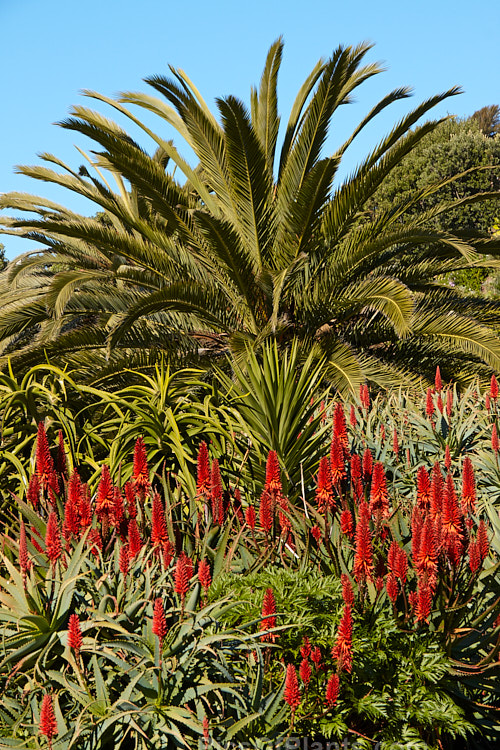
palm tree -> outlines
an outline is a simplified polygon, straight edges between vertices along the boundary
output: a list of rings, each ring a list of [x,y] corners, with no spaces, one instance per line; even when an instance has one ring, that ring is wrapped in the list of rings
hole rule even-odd
[[[19,168],[26,175],[63,186],[95,202],[98,214],[87,218],[40,197],[6,194],[0,205],[35,214],[30,218],[6,219],[6,231],[31,238],[46,247],[13,261],[0,284],[0,336],[4,358],[9,355],[28,366],[45,356],[79,369],[87,378],[104,377],[125,366],[148,366],[161,351],[174,358],[209,358],[229,352],[236,356],[271,339],[286,347],[294,339],[327,359],[325,373],[339,389],[357,389],[366,378],[383,386],[412,381],[440,365],[446,375],[465,380],[486,368],[500,368],[500,344],[493,328],[499,319],[500,303],[463,296],[443,281],[445,274],[472,266],[496,267],[500,241],[482,234],[454,234],[433,228],[433,219],[458,205],[499,196],[492,192],[438,205],[414,216],[414,207],[447,183],[429,186],[377,213],[368,205],[391,170],[442,120],[418,123],[432,107],[460,91],[455,88],[427,100],[404,117],[343,183],[335,181],[342,157],[359,132],[391,103],[409,96],[409,88],[395,89],[373,108],[332,156],[321,156],[332,118],[339,106],[350,103],[354,89],[381,71],[377,64],[361,64],[370,46],[339,47],[328,60],[318,62],[299,90],[281,138],[276,85],[284,46],[279,38],[270,48],[258,90],[251,89],[250,111],[233,95],[217,100],[217,119],[185,72],[171,68],[172,78],[157,76],[146,79],[158,95],[125,92],[116,101],[90,91],[87,96],[112,107],[144,131],[156,146],[151,156],[116,123],[87,108],[78,105],[61,125],[91,138],[99,150],[84,155],[95,176],[83,165],[77,173],[52,155],[42,154],[44,161],[64,171],[40,166]],[[192,168],[171,141],[153,132],[127,105],[149,110],[186,142],[198,159]]]

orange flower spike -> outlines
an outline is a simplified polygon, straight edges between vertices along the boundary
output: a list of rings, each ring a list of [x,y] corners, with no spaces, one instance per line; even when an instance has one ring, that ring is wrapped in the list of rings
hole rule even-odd
[[[101,472],[101,478],[98,486],[95,504],[96,512],[99,517],[112,512],[114,505],[114,490],[108,466],[103,464]]]
[[[274,516],[272,500],[270,493],[264,489],[260,499],[259,510],[259,519],[260,525],[266,534],[270,532],[273,526]]]
[[[205,591],[206,592],[211,585],[212,581],[210,566],[208,562],[204,559],[199,561],[198,568],[198,580],[200,584]]]
[[[462,472],[462,491],[461,495],[462,501],[462,512],[465,514],[474,514],[476,510],[476,492],[474,471],[471,459],[467,456],[466,456],[463,463]]]
[[[334,436],[332,440],[330,454],[330,471],[332,484],[335,486],[339,485],[346,476],[346,471],[344,461],[344,451],[341,443],[338,437]]]
[[[23,581],[23,586],[27,585],[26,584],[26,576],[29,571],[31,566],[31,562],[29,556],[27,548],[27,542],[25,525],[23,519],[21,522],[19,542],[19,564],[22,575]]]
[[[38,474],[34,473],[31,477],[28,486],[26,497],[28,502],[31,503],[35,511],[38,509],[40,501],[40,493],[41,489]]]
[[[62,552],[62,546],[60,533],[56,514],[53,510],[49,515],[46,528],[45,547],[46,547],[45,551],[53,566],[61,556]]]
[[[208,449],[206,442],[202,442],[199,447],[197,459],[197,483],[196,488],[197,494],[206,498],[207,500],[210,496],[211,482],[211,473]]]
[[[357,421],[355,409],[354,405],[352,404],[350,408],[350,412],[349,419],[350,424],[353,429],[357,426]]]
[[[270,629],[276,627],[276,605],[273,590],[272,588],[267,588],[264,595],[262,610],[262,616],[261,629]],[[261,637],[261,641],[266,642],[273,642],[277,640],[277,635],[273,633],[264,633]]]
[[[77,614],[71,614],[69,618],[68,629],[68,645],[75,653],[75,655],[77,658],[82,646],[83,641],[79,617]]]
[[[190,558],[182,551],[177,561],[174,576],[174,584],[175,592],[180,596],[182,601],[189,590],[191,578],[193,574],[193,566]]]
[[[425,512],[428,511],[430,507],[431,485],[429,476],[424,466],[420,466],[417,472],[417,502],[419,509]]]
[[[385,472],[383,464],[381,462],[377,462],[374,467],[371,484],[370,495],[370,514],[372,515],[377,512],[380,512],[383,517],[387,517],[389,514],[389,506],[387,484]]]
[[[345,453],[348,451],[348,439],[345,416],[343,405],[338,401],[335,406],[333,417],[333,436],[337,438]]]
[[[394,428],[393,433],[393,438],[392,449],[395,456],[398,457],[399,455],[399,445],[398,436],[396,428]]]
[[[373,470],[373,457],[369,448],[366,448],[363,455],[362,462],[362,466],[363,478],[365,482],[370,478]]]
[[[339,625],[336,642],[332,650],[332,658],[337,660],[339,669],[350,673],[352,669],[352,614],[351,605],[345,603],[343,614]]]
[[[266,476],[264,489],[275,496],[282,494],[281,473],[277,453],[275,450],[269,450],[266,466]]]
[[[301,701],[301,697],[295,666],[292,664],[288,664],[286,674],[284,695],[284,699],[290,707],[292,712],[292,723],[293,721],[293,716]]]
[[[435,390],[439,392],[442,390],[442,380],[439,366],[436,367],[435,378]]]
[[[482,563],[489,554],[489,543],[487,527],[483,519],[481,519],[478,529],[477,536],[481,561]]]
[[[156,491],[153,496],[152,511],[151,542],[154,547],[159,546],[163,546],[164,543],[168,538],[166,522],[164,508],[159,494]]]
[[[348,576],[345,573],[341,574],[342,592],[342,597],[345,604],[353,605],[355,599],[353,590],[351,582]]]
[[[153,634],[158,637],[160,651],[162,649],[163,641],[167,634],[168,630],[162,599],[161,598],[157,598],[154,603],[152,630]]]
[[[433,467],[431,475],[431,487],[430,510],[434,519],[441,514],[442,509],[444,485],[440,465],[438,461],[436,461]]]
[[[129,560],[133,561],[140,551],[143,545],[137,524],[136,519],[132,518],[129,522],[128,527],[128,544]]]
[[[396,602],[399,590],[398,585],[396,578],[392,572],[388,574],[386,581],[386,590],[390,600],[394,604]]]
[[[53,492],[57,493],[59,489],[57,479],[55,473],[53,460],[50,451],[44,423],[40,421],[38,428],[36,447],[36,471],[42,491],[47,488],[51,488]]]
[[[312,673],[310,663],[308,658],[304,657],[301,662],[299,670],[299,674],[302,681],[306,689],[307,690],[311,677]]]
[[[454,566],[458,565],[463,549],[464,536],[463,525],[463,518],[461,510],[459,507],[452,476],[449,473],[446,478],[445,490],[443,498],[442,527],[443,543],[447,553],[448,557]]]
[[[317,486],[315,495],[319,513],[323,512],[327,509],[331,508],[335,504],[333,493],[329,461],[327,457],[322,457],[320,460],[317,478]]]
[[[136,441],[134,449],[132,482],[134,489],[143,495],[146,495],[150,488],[149,471],[147,459],[146,447],[142,437],[138,437]]]
[[[498,398],[499,392],[499,388],[497,380],[494,374],[493,374],[491,378],[490,387],[490,394],[491,398],[495,400]]]
[[[48,746],[49,750],[52,750],[52,740],[58,733],[57,723],[52,702],[52,696],[46,693],[43,697],[40,710],[40,715],[39,734],[46,737],[48,741]]]
[[[426,406],[425,410],[426,414],[431,419],[433,415],[435,410],[433,400],[432,391],[431,387],[427,389],[426,398]]]
[[[339,691],[339,677],[337,673],[333,673],[330,677],[327,683],[326,689],[325,700],[327,707],[333,708],[336,704],[338,699]]]
[[[212,511],[212,517],[214,522],[220,526],[224,525],[224,514],[223,491],[222,483],[218,459],[214,459],[212,463],[211,474],[210,494]]]
[[[353,575],[357,582],[368,580],[372,580],[373,566],[373,554],[369,526],[368,515],[362,512],[359,517],[356,529],[355,540],[356,544],[356,548],[354,560]]]
[[[245,519],[247,524],[252,531],[255,529],[256,521],[256,514],[255,509],[253,505],[249,505],[246,509],[245,514]]]

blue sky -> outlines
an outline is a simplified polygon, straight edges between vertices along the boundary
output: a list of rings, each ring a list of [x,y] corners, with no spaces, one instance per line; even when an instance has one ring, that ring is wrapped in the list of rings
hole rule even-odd
[[[248,102],[250,86],[258,82],[269,45],[281,34],[286,42],[280,81],[280,110],[286,115],[296,91],[318,58],[328,56],[335,47],[369,40],[376,44],[367,59],[384,61],[387,71],[359,88],[356,103],[344,108],[336,118],[329,148],[345,138],[374,103],[396,86],[412,85],[414,98],[395,104],[353,147],[345,170],[353,167],[393,123],[421,100],[458,84],[466,91],[435,109],[436,117],[450,113],[465,117],[486,104],[500,104],[498,69],[498,36],[500,25],[500,2],[475,7],[463,0],[424,0],[411,4],[390,0],[343,2],[320,0],[256,0],[252,3],[226,0],[174,2],[163,0],[86,0],[80,3],[63,0],[0,0],[3,69],[2,84],[3,111],[0,120],[0,192],[21,191],[42,194],[84,212],[93,210],[62,192],[14,173],[14,164],[37,164],[37,152],[52,152],[75,168],[83,161],[73,144],[87,149],[89,142],[52,124],[66,116],[72,104],[91,104],[80,97],[80,89],[93,89],[109,96],[123,90],[147,90],[142,78],[155,73],[168,73],[168,63],[185,70],[211,105],[214,97],[232,93]],[[36,247],[30,241],[3,237],[8,258]]]

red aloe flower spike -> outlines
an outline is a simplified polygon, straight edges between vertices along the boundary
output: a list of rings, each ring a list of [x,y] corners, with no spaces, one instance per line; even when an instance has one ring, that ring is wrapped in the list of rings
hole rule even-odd
[[[337,438],[344,452],[347,453],[349,448],[345,416],[343,405],[338,401],[335,406],[333,417],[333,436]]]
[[[266,466],[266,476],[264,489],[275,496],[276,496],[282,493],[282,487],[280,469],[277,454],[275,450],[269,450]]]
[[[259,511],[259,519],[261,528],[267,533],[272,529],[273,525],[273,515],[274,517],[272,499],[268,491],[264,490],[260,498]]]
[[[183,614],[185,596],[189,590],[191,578],[193,574],[193,566],[189,557],[182,551],[177,561],[174,576],[174,586],[175,592],[181,597],[181,611]]]
[[[449,473],[446,478],[445,489],[443,500],[442,523],[442,533],[443,545],[446,550],[448,557],[454,566],[458,565],[463,549],[464,539],[463,518],[462,513],[459,507],[452,476]]]
[[[387,517],[389,514],[389,509],[387,483],[384,467],[381,462],[377,462],[374,467],[373,472],[370,493],[370,514],[372,515],[379,511],[382,517]]]
[[[77,658],[82,646],[83,641],[79,617],[77,614],[71,614],[69,618],[68,629],[68,644],[69,648],[73,649]]]
[[[498,455],[499,447],[499,441],[497,429],[496,424],[493,424],[492,429],[492,435],[491,442],[492,448],[496,455],[497,453]]]
[[[350,462],[351,480],[353,483],[357,480],[361,478],[362,474],[362,469],[360,456],[354,452],[351,456]]]
[[[336,704],[338,699],[339,691],[339,677],[337,673],[333,673],[328,680],[326,690],[325,701],[328,707],[333,708]]]
[[[58,733],[57,723],[52,702],[52,696],[49,694],[44,694],[41,705],[40,714],[39,734],[46,737],[48,741],[48,746],[49,750],[52,750],[52,740]]]
[[[409,469],[411,465],[410,450],[408,447],[406,450],[406,460],[407,466]]]
[[[392,572],[388,574],[386,581],[386,590],[389,597],[392,603],[395,604],[397,599],[399,589],[396,578]]]
[[[135,490],[143,497],[146,495],[150,488],[149,471],[147,460],[146,448],[142,437],[138,437],[136,441],[134,449],[132,483]]]
[[[437,567],[438,552],[436,540],[436,534],[431,520],[428,516],[421,526],[418,535],[412,540],[413,560],[413,564],[419,576],[426,575],[430,586],[433,590],[434,583],[437,579]]]
[[[300,691],[295,667],[292,663],[287,665],[285,684],[284,699],[287,702],[291,709],[292,715],[292,726],[293,724],[293,717],[301,701]]]
[[[99,517],[110,514],[112,512],[114,505],[114,489],[108,467],[107,465],[103,464],[101,472],[101,478],[98,486],[95,504],[96,512]]]
[[[279,510],[278,519],[282,534],[287,537],[291,527],[291,524],[289,516],[289,506],[288,499],[282,495],[278,495],[278,502]]]
[[[82,486],[80,477],[77,470],[75,468],[71,474],[68,484],[68,501],[70,501],[74,508],[77,512],[79,517],[79,508],[82,498]]]
[[[24,588],[26,584],[26,576],[30,569],[31,565],[30,559],[28,553],[27,546],[26,531],[25,527],[24,520],[22,520],[20,529],[19,550],[19,565],[21,570]]]
[[[301,656],[305,659],[309,658],[311,654],[311,645],[308,637],[307,636],[303,636],[303,643],[300,649]]]
[[[330,472],[330,467],[328,457],[323,457],[320,459],[317,478],[317,486],[315,496],[318,507],[318,511],[322,512],[333,507],[335,503]]]
[[[210,497],[211,481],[210,461],[209,460],[208,448],[206,442],[202,442],[200,445],[197,458],[197,484],[196,486],[197,494],[207,499]]]
[[[443,488],[444,488],[440,465],[438,461],[436,461],[432,470],[430,508],[433,519],[440,515],[442,511],[443,495]]]
[[[453,406],[453,392],[451,389],[447,391],[446,398],[446,412],[449,420],[451,417]]]
[[[488,393],[486,393],[485,396],[485,407],[488,412],[490,411],[491,405],[490,398]]]
[[[436,367],[435,378],[435,390],[439,392],[442,390],[442,381],[441,377],[440,368],[439,366]]]
[[[308,658],[303,658],[300,665],[299,672],[300,677],[306,689],[307,690],[311,677],[311,667]]]
[[[153,634],[158,637],[160,651],[161,651],[164,639],[167,634],[168,630],[165,615],[162,599],[160,598],[156,598],[154,605],[152,629]]]
[[[172,543],[168,540],[163,543],[163,563],[165,570],[169,567],[172,560],[174,556],[174,548]]]
[[[62,553],[62,546],[57,517],[54,511],[51,511],[48,518],[46,530],[45,545],[46,549],[45,550],[47,556],[54,566],[56,562],[60,557]]]
[[[40,421],[38,428],[36,450],[36,468],[41,490],[49,489],[49,493],[57,494],[59,490],[58,480],[55,473],[53,460],[50,451],[44,423]]]
[[[357,426],[357,422],[355,408],[353,404],[351,404],[350,411],[349,420],[350,424],[353,429]]]
[[[398,436],[396,428],[394,428],[393,433],[393,440],[392,449],[395,456],[398,457],[399,455],[399,447]]]
[[[79,506],[79,510],[80,526],[82,530],[86,529],[91,525],[92,521],[92,510],[90,492],[87,483],[82,486],[82,492],[80,501]]]
[[[40,484],[37,473],[34,473],[30,479],[27,491],[27,501],[31,503],[35,511],[38,509],[40,500]]]
[[[385,425],[382,424],[380,427],[380,440],[382,444],[384,443],[386,435],[385,430]]]
[[[354,577],[358,583],[367,579],[372,581],[373,563],[373,554],[369,528],[368,516],[364,512],[360,514],[357,525],[355,538],[356,544],[356,548],[353,571]]]
[[[137,508],[135,496],[133,488],[131,483],[127,482],[124,487],[125,496],[127,503],[127,512],[130,519],[137,519]]]
[[[436,405],[437,405],[437,408],[441,415],[442,413],[443,415],[444,407],[442,398],[441,393],[438,393]]]
[[[64,508],[63,531],[63,536],[68,545],[72,536],[77,536],[80,530],[80,521],[78,509],[74,504],[70,496],[68,496],[68,499],[65,504]]]
[[[365,384],[360,386],[360,399],[363,406],[367,412],[370,407],[370,398],[368,386],[369,385]]]
[[[428,618],[430,614],[432,605],[432,593],[426,576],[425,575],[419,578],[417,591],[416,614],[415,612],[418,621],[424,621],[428,622]]]
[[[447,471],[449,472],[451,468],[452,463],[449,445],[447,444],[446,443],[445,450],[445,455],[444,464]]]
[[[338,660],[338,669],[343,670],[350,673],[352,669],[352,613],[350,604],[345,604],[343,614],[339,626],[335,645],[332,650],[332,658]]]
[[[255,509],[253,505],[249,505],[246,509],[245,514],[245,518],[246,522],[252,531],[254,531],[256,522],[256,514]]]
[[[495,401],[498,397],[499,391],[499,388],[497,380],[494,374],[493,374],[491,378],[490,387],[490,395]]]
[[[489,553],[489,544],[488,533],[486,525],[483,519],[481,519],[478,529],[477,536],[479,547],[481,562],[483,562]]]
[[[352,606],[355,600],[354,593],[351,582],[348,576],[345,573],[341,574],[342,590],[342,596],[344,603]]]
[[[322,656],[320,647],[315,647],[311,652],[310,656],[311,660],[315,665],[316,670],[318,671],[321,669],[322,663]]]
[[[364,481],[367,482],[371,476],[373,469],[373,457],[369,448],[366,448],[363,455],[362,464],[362,469]]]
[[[56,469],[58,473],[66,479],[67,479],[68,475],[67,459],[65,450],[62,430],[59,430],[58,435],[58,440],[56,458]]]
[[[125,579],[129,570],[129,552],[128,545],[124,544],[120,546],[119,553],[119,568],[121,573]]]
[[[350,509],[343,509],[340,515],[340,527],[341,533],[350,538],[352,538],[354,531],[354,524],[352,515]]]
[[[267,588],[264,595],[262,610],[262,614],[261,629],[266,630],[276,627],[276,605],[274,595],[272,588]],[[278,636],[274,633],[264,633],[261,637],[261,641],[266,642],[275,642]]]
[[[337,487],[346,476],[346,471],[344,461],[344,450],[338,437],[334,436],[332,440],[330,454],[330,471],[332,484]]]
[[[201,585],[206,592],[211,585],[212,581],[210,566],[208,562],[204,559],[199,561],[198,568],[198,580]]]
[[[31,541],[33,545],[38,552],[43,554],[44,551],[40,544],[38,543],[42,541],[41,535],[33,524],[30,528],[31,534]]]
[[[136,518],[132,518],[129,522],[128,527],[128,542],[129,560],[133,561],[140,551],[142,547],[142,541],[137,524]]]
[[[435,410],[433,400],[432,389],[428,387],[426,395],[426,407],[425,411],[427,416],[431,419],[433,415]]]
[[[318,525],[314,525],[311,529],[311,533],[313,537],[319,546],[322,537],[322,533],[320,528]]]
[[[164,508],[159,494],[156,491],[153,496],[152,511],[151,541],[153,546],[162,546],[168,538]]]
[[[430,507],[431,485],[429,476],[424,466],[420,466],[417,472],[417,503],[420,510],[424,512],[428,511]]]
[[[222,482],[220,472],[218,459],[214,459],[212,463],[210,495],[211,499],[212,515],[213,521],[221,527],[224,523],[224,516],[223,493]]]
[[[469,551],[468,549],[469,557],[469,562],[471,573],[475,573],[479,568],[481,564],[481,556],[479,542],[472,539],[469,544]]]
[[[474,471],[471,459],[467,455],[464,459],[462,470],[462,510],[464,514],[474,514],[476,509],[476,493]]]

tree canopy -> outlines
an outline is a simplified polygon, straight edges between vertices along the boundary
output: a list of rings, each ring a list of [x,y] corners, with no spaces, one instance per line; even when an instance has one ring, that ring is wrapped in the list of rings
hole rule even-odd
[[[297,340],[303,350],[325,359],[325,374],[340,389],[356,389],[367,379],[384,386],[412,382],[419,376],[432,373],[438,361],[446,374],[465,381],[484,367],[500,368],[500,344],[492,326],[497,323],[500,304],[462,295],[443,281],[444,275],[472,267],[497,267],[500,241],[481,228],[443,228],[441,217],[499,196],[493,185],[465,197],[456,189],[462,176],[455,173],[413,188],[384,206],[374,203],[389,178],[429,135],[449,126],[442,118],[418,124],[435,105],[460,92],[455,88],[431,98],[410,111],[370,153],[350,177],[341,183],[337,176],[342,156],[365,126],[393,102],[410,96],[408,87],[393,90],[374,107],[333,155],[324,156],[324,146],[333,116],[363,82],[380,72],[378,64],[363,62],[370,46],[338,47],[327,61],[319,60],[299,90],[283,129],[278,111],[277,80],[284,46],[280,39],[270,48],[258,90],[252,88],[249,108],[232,95],[217,100],[216,117],[183,71],[171,68],[172,77],[154,76],[146,80],[157,95],[128,92],[113,100],[91,91],[86,96],[119,112],[141,128],[155,145],[151,154],[115,122],[88,108],[76,105],[62,127],[92,138],[93,149],[77,172],[49,153],[41,156],[48,166],[20,167],[20,171],[40,181],[56,183],[93,201],[100,215],[88,218],[37,196],[7,194],[0,205],[33,214],[31,218],[6,219],[6,231],[28,237],[45,247],[16,260],[4,275],[0,290],[0,336],[2,351],[27,367],[47,356],[92,380],[124,367],[150,365],[160,352],[174,359],[206,361],[225,353],[241,356],[248,346],[258,350],[269,338],[284,347]],[[152,131],[136,114],[142,109],[155,114],[166,133],[173,131],[192,148],[198,162],[191,167],[168,136]]]

